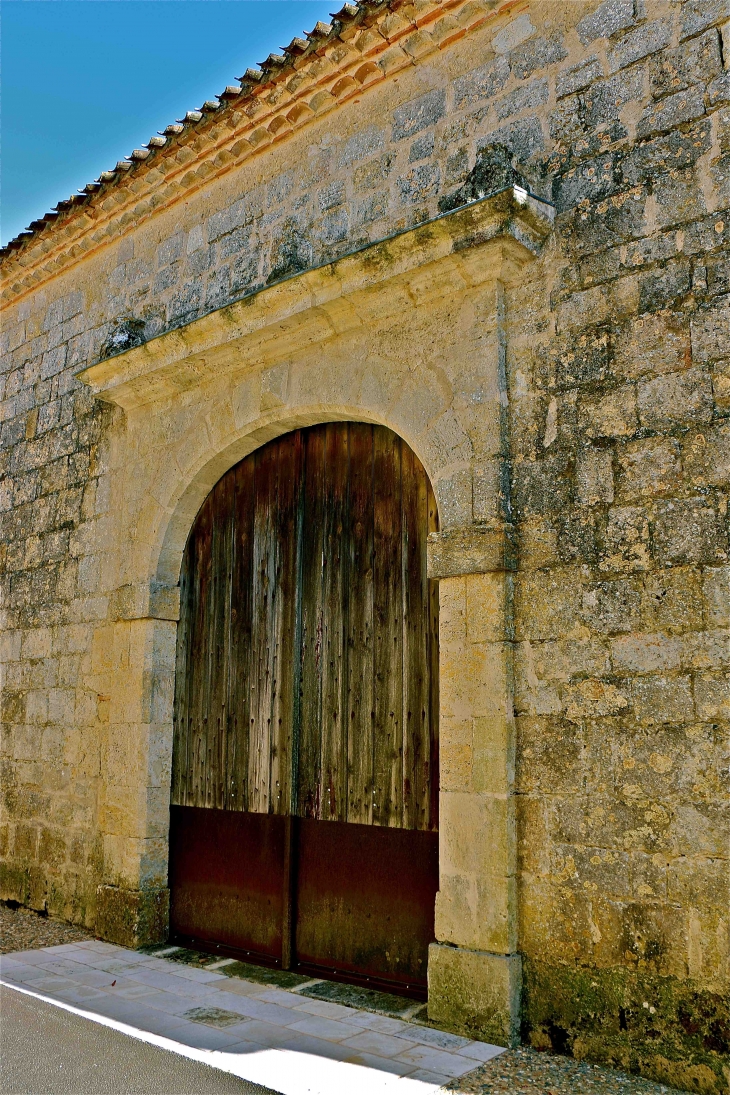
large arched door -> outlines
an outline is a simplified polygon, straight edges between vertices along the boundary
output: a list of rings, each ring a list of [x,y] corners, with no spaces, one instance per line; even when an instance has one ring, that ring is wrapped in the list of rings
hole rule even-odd
[[[338,422],[298,430],[265,445],[226,473],[208,496],[195,521],[183,558],[177,656],[170,847],[171,924],[174,940],[322,975],[363,979],[417,993],[425,988],[428,943],[432,940],[437,882],[438,729],[437,674],[437,599],[426,573],[426,538],[437,522],[434,496],[423,466],[407,444],[385,427]]]

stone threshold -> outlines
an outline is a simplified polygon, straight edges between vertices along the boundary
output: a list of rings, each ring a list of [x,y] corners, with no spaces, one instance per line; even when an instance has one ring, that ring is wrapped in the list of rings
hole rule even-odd
[[[181,946],[155,944],[138,948],[139,953],[184,964],[193,968],[204,969],[260,985],[270,985],[308,997],[425,1026],[434,1026],[427,1018],[427,1004],[411,998],[348,983],[318,978],[246,962],[232,958],[225,958]]]

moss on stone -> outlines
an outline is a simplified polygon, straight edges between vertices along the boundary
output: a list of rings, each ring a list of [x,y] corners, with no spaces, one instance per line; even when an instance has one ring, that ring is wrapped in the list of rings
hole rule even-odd
[[[714,1095],[726,1092],[730,1051],[730,1001],[690,982],[617,967],[603,970],[570,968],[527,959],[524,963],[523,1040],[535,1047],[600,1062],[689,1090]]]

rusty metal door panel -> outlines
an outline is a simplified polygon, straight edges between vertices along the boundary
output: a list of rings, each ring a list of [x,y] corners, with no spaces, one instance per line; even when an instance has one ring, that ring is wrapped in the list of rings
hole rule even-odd
[[[285,900],[285,848],[287,819],[282,816],[183,806],[171,806],[170,844],[171,934],[174,940],[205,947],[213,943],[278,965],[282,952],[282,928]]]
[[[299,818],[297,822],[296,918],[295,945],[297,968],[320,976],[347,975],[347,979],[385,986],[420,997],[425,996],[428,944],[434,940],[434,912],[438,878],[438,834],[433,832]]]

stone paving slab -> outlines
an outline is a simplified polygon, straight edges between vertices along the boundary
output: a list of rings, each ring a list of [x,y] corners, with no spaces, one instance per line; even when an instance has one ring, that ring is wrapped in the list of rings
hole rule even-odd
[[[99,1021],[114,1021],[130,1032],[176,1043],[179,1052],[203,1052],[212,1065],[292,1095],[339,1095],[343,1092],[378,1095],[397,1090],[405,1095],[429,1095],[450,1081],[473,1071],[480,1061],[503,1050],[399,1018],[349,1006],[324,997],[329,993],[306,995],[300,990],[312,985],[312,979],[301,978],[285,989],[270,975],[254,983],[232,975],[232,965],[217,961],[181,962],[169,948],[158,948],[167,954],[133,952],[91,939],[29,952],[9,953],[0,958],[0,979],[50,1000],[76,1007]],[[414,1011],[413,1001],[403,1002],[404,1011]],[[398,998],[383,1005],[394,1011]]]

